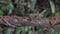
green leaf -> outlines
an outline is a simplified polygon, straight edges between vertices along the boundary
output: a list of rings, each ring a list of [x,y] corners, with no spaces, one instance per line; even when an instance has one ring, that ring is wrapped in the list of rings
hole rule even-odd
[[[32,26],[28,26],[29,30],[33,29],[32,28]]]
[[[49,30],[52,34],[56,33],[55,32],[54,28],[50,28]]]
[[[39,34],[43,34],[44,32],[43,28],[39,29],[38,32]]]
[[[34,9],[35,8],[36,0],[28,0],[29,4],[30,4],[32,9]]]
[[[51,6],[51,10],[54,15],[55,12],[55,5],[52,0],[49,0],[50,6]]]
[[[14,7],[11,1],[8,6],[7,5],[7,9],[9,10],[8,16],[9,15],[11,14],[13,9],[14,9]]]
[[[2,15],[4,14],[2,10],[0,10],[0,16],[4,16]]]
[[[12,34],[14,30],[14,28],[8,28],[4,30],[3,29],[3,34]]]
[[[7,7],[8,10],[13,9],[14,9],[14,7],[12,3],[11,1]]]
[[[16,27],[15,32],[14,34],[20,34],[21,30],[22,31],[21,27]]]
[[[60,16],[60,12],[56,12],[55,15],[56,16]]]
[[[26,33],[28,31],[28,27],[26,25],[25,30]]]

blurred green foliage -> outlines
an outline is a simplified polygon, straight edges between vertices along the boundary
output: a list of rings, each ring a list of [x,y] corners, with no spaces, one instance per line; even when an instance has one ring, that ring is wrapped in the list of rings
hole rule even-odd
[[[0,3],[0,9],[2,7],[6,7],[6,5],[4,3]]]

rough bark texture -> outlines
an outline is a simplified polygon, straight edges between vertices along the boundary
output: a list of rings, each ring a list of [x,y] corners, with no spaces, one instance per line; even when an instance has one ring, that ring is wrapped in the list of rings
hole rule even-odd
[[[49,27],[53,27],[60,28],[60,17],[58,16],[59,17],[56,16],[48,18],[42,19],[35,19],[37,18],[32,19],[23,17],[15,16],[2,16],[4,17],[0,17],[0,22],[1,26],[2,24],[9,27],[14,27],[22,25],[31,26],[36,26]]]

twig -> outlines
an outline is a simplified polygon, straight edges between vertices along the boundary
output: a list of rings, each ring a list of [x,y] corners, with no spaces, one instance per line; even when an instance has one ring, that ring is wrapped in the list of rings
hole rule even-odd
[[[17,27],[15,26],[10,24],[9,22],[2,18],[2,19],[5,23],[5,25],[13,27]]]

